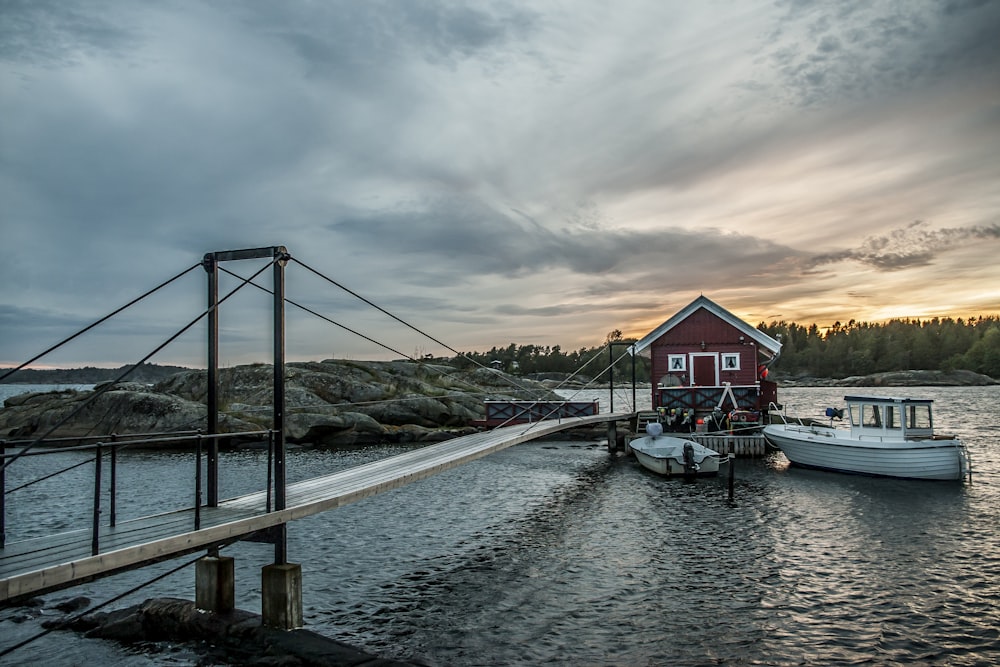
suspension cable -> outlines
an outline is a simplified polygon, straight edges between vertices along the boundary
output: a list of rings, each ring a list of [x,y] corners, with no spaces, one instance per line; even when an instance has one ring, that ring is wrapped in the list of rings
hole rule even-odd
[[[95,612],[175,573],[194,564],[204,556],[198,556],[155,577],[70,618],[64,619],[39,633],[16,644],[0,651],[0,657],[5,656],[47,635],[56,630],[62,629],[74,623],[82,618]],[[219,548],[232,545],[233,539],[217,546]]]
[[[174,341],[237,292],[242,289],[253,279],[282,259],[281,257],[276,257],[241,284],[228,293],[213,306],[204,311],[135,364],[128,368],[115,379],[103,385],[92,393],[88,398],[49,429],[45,434],[31,442],[3,463],[2,469],[6,469],[16,460],[39,444],[55,431],[77,415],[87,406],[98,397],[123,380],[137,368]]]
[[[309,308],[290,299],[286,298],[286,302],[328,322],[348,332],[364,339],[389,351],[414,361],[417,361],[408,355],[337,322]],[[273,295],[273,291],[250,280],[249,284],[269,294]],[[244,279],[237,274],[222,267],[218,267],[223,271],[228,274],[241,280]]]
[[[374,344],[419,364],[420,360],[350,328],[318,312],[290,299],[286,298],[286,302],[303,310],[346,331],[362,338]],[[480,391],[480,395],[486,395],[490,392],[483,391],[484,388],[458,376],[448,373],[441,374]],[[371,404],[384,404],[396,402],[401,402],[415,399],[391,399],[383,401],[372,401],[364,403],[352,403],[352,405]],[[273,296],[273,291],[250,280],[249,284]],[[222,271],[238,279],[243,280],[241,276],[220,266]],[[520,387],[530,393],[530,388]]]
[[[344,291],[428,339],[450,351],[454,354],[486,370],[492,370],[476,360],[450,346],[386,310],[365,297],[350,289],[294,257],[289,258],[299,264],[312,273]],[[529,394],[536,393],[534,389],[523,385],[510,378],[506,378],[512,385]]]
[[[625,352],[618,358],[613,361],[582,387],[578,388],[567,400],[571,401],[576,395],[590,387],[596,381],[600,374],[610,369],[625,356]],[[559,408],[555,407],[543,416],[541,420],[532,423],[521,433],[526,433],[532,430],[542,421],[550,417],[557,412]],[[603,354],[604,350],[609,347],[606,345],[596,352],[577,372],[577,373]],[[513,415],[497,427],[501,427],[511,422],[516,417]],[[541,402],[535,401],[534,406]]]
[[[97,456],[92,456],[77,463],[32,480],[14,488],[5,490],[4,495],[9,495],[17,491],[33,486],[33,485],[62,474],[81,466],[94,462]]]
[[[109,314],[47,349],[29,360],[14,368],[9,369],[0,376],[1,383],[4,379],[38,360],[51,352],[76,338],[84,333],[97,326],[123,311],[162,288],[168,285],[196,268],[202,266],[201,262],[196,264],[150,290]]]

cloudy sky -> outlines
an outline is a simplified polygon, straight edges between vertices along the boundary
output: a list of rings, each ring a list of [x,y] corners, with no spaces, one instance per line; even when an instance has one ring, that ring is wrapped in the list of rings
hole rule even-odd
[[[306,269],[310,267],[459,351],[511,344],[597,346],[613,328],[640,337],[702,293],[750,323],[783,319],[803,324],[1000,314],[1000,0],[705,0],[583,0],[243,2],[0,0],[0,210],[4,256],[0,266],[0,365],[19,364],[189,267],[210,251],[285,245],[294,259],[286,269],[288,298],[405,354],[451,354]],[[205,304],[205,273],[199,268],[38,363],[51,366],[112,365],[137,361],[198,317]],[[269,360],[268,294],[247,287],[222,306],[223,364]],[[287,325],[289,359],[384,358],[397,355],[293,307]],[[204,365],[204,326],[199,321],[151,362]],[[247,277],[265,265],[248,260],[224,267]]]

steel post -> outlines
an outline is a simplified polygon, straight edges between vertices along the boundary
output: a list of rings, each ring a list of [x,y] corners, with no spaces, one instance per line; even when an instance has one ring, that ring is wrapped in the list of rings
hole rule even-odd
[[[218,416],[219,402],[218,398],[219,334],[218,299],[218,262],[213,252],[205,255],[203,265],[208,275],[208,342],[207,395],[206,399],[207,415],[206,432],[210,437],[207,466],[208,483],[207,494],[207,506],[216,507],[219,499],[218,480],[218,440],[214,437],[218,432]]]

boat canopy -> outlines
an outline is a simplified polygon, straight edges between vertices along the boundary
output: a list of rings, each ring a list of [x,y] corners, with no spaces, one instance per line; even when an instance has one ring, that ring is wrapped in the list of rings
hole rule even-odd
[[[933,399],[922,399],[879,397],[845,396],[852,433],[859,436],[870,435],[884,436],[889,435],[905,438],[933,437],[933,425],[931,407]]]

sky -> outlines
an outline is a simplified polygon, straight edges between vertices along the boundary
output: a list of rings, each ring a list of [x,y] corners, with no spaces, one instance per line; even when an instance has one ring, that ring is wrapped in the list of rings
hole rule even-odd
[[[34,367],[115,366],[136,361],[204,367],[206,274],[198,265],[206,252],[282,245],[292,257],[285,269],[287,359],[381,359],[531,344],[575,349],[600,345],[613,329],[640,338],[701,294],[748,322],[882,322],[892,318],[972,317],[1000,311],[1000,0],[727,0],[336,1],[313,2],[0,0],[0,285],[0,366],[19,365],[176,275],[178,280],[35,362]],[[248,285],[220,306],[222,365],[271,361],[271,296]],[[245,260],[222,265],[243,279],[264,268],[262,286],[271,285],[266,260]],[[345,287],[411,326],[407,327],[337,286]],[[222,296],[241,283],[223,272]]]

